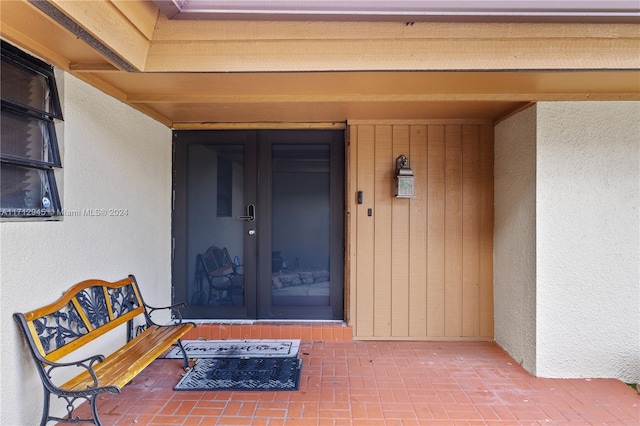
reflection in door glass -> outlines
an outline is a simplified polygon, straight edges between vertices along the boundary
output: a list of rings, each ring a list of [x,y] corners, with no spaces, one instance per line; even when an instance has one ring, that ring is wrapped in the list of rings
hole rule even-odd
[[[272,158],[272,275],[271,285],[272,305],[277,306],[328,306],[330,302],[329,262],[330,250],[330,145],[273,145]]]
[[[237,306],[244,306],[244,286],[243,255],[244,251],[243,224],[237,217],[244,215],[245,204],[244,195],[244,147],[240,145],[216,145],[194,144],[188,147],[187,188],[187,298],[190,305]]]

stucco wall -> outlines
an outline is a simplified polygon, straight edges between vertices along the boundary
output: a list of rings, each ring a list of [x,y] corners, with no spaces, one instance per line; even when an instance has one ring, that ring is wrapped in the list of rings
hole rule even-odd
[[[500,123],[495,130],[495,207],[494,260],[495,340],[529,371],[541,377],[611,377],[630,382],[640,381],[640,194],[640,102],[565,102],[561,103],[540,103]]]
[[[536,263],[536,105],[498,124],[495,129],[494,156],[494,192],[494,255],[495,339],[512,357],[531,373],[535,375],[536,365]]]
[[[147,302],[153,305],[167,305],[170,301],[171,260],[170,255],[171,219],[171,133],[169,129],[69,75],[60,74],[58,80],[63,101],[64,122],[58,127],[64,169],[57,179],[65,210],[68,215],[86,209],[124,209],[123,216],[67,216],[60,222],[0,223],[0,248],[1,376],[2,390],[0,419],[3,425],[33,425],[39,423],[42,404],[42,389],[31,359],[24,350],[23,344],[11,315],[17,311],[24,312],[55,300],[70,285],[88,278],[116,280],[132,273],[136,275]],[[113,341],[108,338],[100,345],[106,352],[113,348]],[[118,343],[124,342],[124,333]],[[61,408],[59,401],[55,406]]]
[[[640,102],[567,102],[563,103],[539,103],[537,109],[537,249],[537,374],[544,377],[615,377],[629,381],[640,381],[640,278],[639,274],[640,242]]]

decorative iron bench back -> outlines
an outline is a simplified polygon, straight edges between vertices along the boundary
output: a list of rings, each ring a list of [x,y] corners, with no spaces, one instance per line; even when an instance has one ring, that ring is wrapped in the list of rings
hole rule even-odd
[[[230,272],[233,272],[234,265],[226,247],[222,249],[212,246],[208,248],[206,252],[201,255],[202,263],[207,274],[214,275],[224,275]]]
[[[87,280],[74,285],[59,299],[53,303],[24,314],[14,314],[18,317],[22,316],[23,325],[27,326],[31,342],[37,349],[41,356],[50,361],[56,361],[99,336],[145,312],[144,305],[136,281],[132,275],[125,279],[113,283],[100,280]]]

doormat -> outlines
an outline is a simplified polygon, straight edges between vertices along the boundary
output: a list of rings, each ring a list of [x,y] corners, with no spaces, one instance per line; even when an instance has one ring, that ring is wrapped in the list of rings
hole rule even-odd
[[[298,390],[302,360],[294,357],[280,358],[219,358],[199,359],[195,365],[178,383],[174,388],[175,391],[195,391],[220,390],[241,391],[245,390],[252,391],[275,391],[280,390],[287,391]]]
[[[293,357],[297,356],[300,344],[300,340],[275,340],[265,339],[259,340],[187,340],[182,342],[189,358],[209,358],[232,357]],[[178,347],[174,346],[163,358],[182,359],[182,353]]]

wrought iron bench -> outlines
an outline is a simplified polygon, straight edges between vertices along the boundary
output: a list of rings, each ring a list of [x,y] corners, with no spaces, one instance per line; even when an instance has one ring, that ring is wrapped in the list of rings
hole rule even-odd
[[[203,253],[197,255],[196,264],[196,275],[197,285],[199,290],[197,296],[200,300],[200,304],[206,300],[206,304],[212,305],[221,304],[236,304],[235,298],[242,300],[243,288],[243,274],[239,273],[239,268],[243,266],[239,264],[237,257],[232,261],[227,248],[219,248],[215,246],[211,246]],[[203,284],[204,279],[208,284],[207,292],[204,291]]]
[[[88,422],[101,425],[96,404],[99,395],[107,392],[115,394],[154,360],[176,343],[182,351],[185,369],[189,368],[188,360],[180,339],[196,324],[183,321],[178,310],[183,304],[160,308],[149,307],[144,301],[134,276],[130,276],[114,283],[98,280],[87,280],[74,285],[55,302],[26,313],[15,313],[14,317],[28,344],[29,350],[38,370],[44,389],[44,404],[40,426],[45,426],[49,420],[69,423]],[[123,324],[127,324],[127,343],[108,356],[98,355],[75,361],[61,358],[70,356],[78,349]],[[62,418],[49,414],[51,394],[64,399],[67,404],[67,414]],[[92,418],[84,420],[74,416],[74,403],[79,400],[88,400],[91,406]],[[151,318],[152,312],[166,308],[172,311],[174,320],[168,325],[157,325]],[[51,376],[68,368],[80,370],[79,374],[59,386]],[[134,338],[134,318],[144,318],[144,324],[135,327],[139,332]]]

